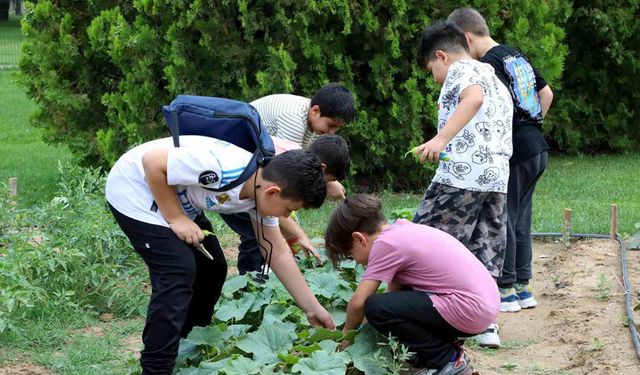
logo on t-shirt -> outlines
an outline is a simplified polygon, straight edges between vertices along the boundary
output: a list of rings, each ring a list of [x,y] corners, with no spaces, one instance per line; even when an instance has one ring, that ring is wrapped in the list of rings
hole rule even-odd
[[[535,86],[535,74],[533,68],[523,56],[509,56],[504,59],[504,63],[505,69],[511,78],[511,83],[516,105],[528,113],[533,118],[537,118],[541,113],[541,108],[537,92]]]
[[[220,203],[222,205],[226,202],[230,200],[231,199],[227,193],[225,193],[218,195],[216,198]]]
[[[205,185],[210,185],[215,183],[219,181],[219,178],[216,172],[212,171],[203,171],[199,176],[199,180],[200,184]]]

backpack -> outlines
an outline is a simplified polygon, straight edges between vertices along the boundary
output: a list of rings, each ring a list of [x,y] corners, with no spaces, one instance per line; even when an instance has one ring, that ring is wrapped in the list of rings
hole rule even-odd
[[[228,191],[242,184],[260,167],[266,165],[275,154],[275,147],[270,135],[261,122],[260,117],[256,109],[248,103],[223,98],[185,95],[180,95],[168,105],[163,107],[162,111],[173,138],[174,146],[179,148],[179,135],[198,135],[211,137],[228,142],[246,150],[253,155],[243,172],[233,181],[216,189],[203,187],[208,190],[219,192]]]

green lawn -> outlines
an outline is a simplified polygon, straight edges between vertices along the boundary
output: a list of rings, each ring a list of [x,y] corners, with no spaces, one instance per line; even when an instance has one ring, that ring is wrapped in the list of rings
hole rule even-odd
[[[19,19],[13,19],[13,18],[8,21],[0,21],[0,67],[7,66],[17,66],[19,61],[20,50],[24,37],[21,32]]]
[[[14,79],[15,70],[0,70],[0,184],[7,184],[9,178],[18,177],[18,200],[22,207],[50,200],[55,192],[58,175],[57,162],[65,162],[73,160],[70,152],[64,147],[58,147],[45,144],[41,139],[41,132],[29,125],[29,118],[36,108],[35,104],[28,100],[22,89]]]

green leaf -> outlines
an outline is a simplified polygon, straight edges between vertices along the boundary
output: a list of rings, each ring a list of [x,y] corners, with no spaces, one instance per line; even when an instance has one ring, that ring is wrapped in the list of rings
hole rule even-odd
[[[330,340],[324,340],[318,343],[322,350],[323,350],[330,353],[334,353],[338,347],[338,342]],[[350,362],[350,358],[347,357],[347,362]]]
[[[306,340],[310,342],[319,342],[325,340],[340,340],[342,337],[342,332],[337,330],[331,330],[324,328],[315,328],[310,331],[311,334]]]
[[[295,373],[325,375],[342,375],[346,374],[347,366],[342,356],[325,352],[326,351],[317,351],[312,353],[310,358],[301,358],[298,363],[292,367],[292,371]]]
[[[337,327],[338,326],[342,326],[346,321],[346,312],[343,310],[328,310],[331,315]]]
[[[263,363],[269,363],[278,361],[277,354],[282,353],[287,353],[293,346],[292,342],[295,337],[294,333],[285,329],[278,325],[273,324],[271,325],[261,325],[257,331],[250,333],[235,346],[247,353],[253,354],[253,359],[258,362]]]
[[[316,274],[312,274],[308,276],[305,274],[309,286],[315,295],[319,295],[328,299],[331,299],[340,291],[341,287],[349,288],[349,284],[347,282],[340,278],[339,274],[335,273],[318,273]]]
[[[284,362],[292,365],[298,363],[299,359],[299,358],[294,355],[288,354],[281,354],[283,353],[277,355],[277,357]]]
[[[232,319],[236,321],[241,320],[245,316],[255,299],[255,296],[251,294],[245,294],[239,299],[233,299],[227,300],[215,311],[215,315],[216,319],[223,321],[228,321]]]
[[[358,332],[354,340],[354,344],[347,348],[345,352],[349,354],[353,360],[355,367],[359,370],[365,372],[366,375],[382,375],[386,374],[387,363],[391,360],[391,356],[389,352],[388,348],[379,348],[378,343],[385,339],[369,324],[365,324]],[[376,352],[380,353],[377,359],[375,356]]]
[[[236,325],[231,325],[226,328],[227,329],[222,332],[223,339],[226,341],[232,338],[238,338],[246,335],[246,334],[249,330],[251,327],[250,325],[242,324],[234,324]]]
[[[318,344],[320,343],[315,343],[312,345],[304,346],[302,345],[294,346],[291,350],[295,352],[299,352],[307,354],[311,354],[315,351],[324,349]]]
[[[225,297],[230,298],[232,297],[234,293],[243,288],[247,285],[249,278],[247,274],[244,275],[236,276],[229,279],[225,281],[223,288],[222,293]]]
[[[256,312],[262,309],[263,306],[270,303],[274,292],[272,289],[265,289],[253,294],[256,297],[249,310],[251,312]]]
[[[189,334],[187,338],[188,341],[196,345],[206,345],[214,347],[219,343],[222,342],[223,336],[221,331],[219,327],[215,326],[200,327],[196,326]]]
[[[228,362],[224,368],[222,368],[225,374],[230,375],[258,375],[262,374],[263,364],[255,361],[241,355],[240,357]]]

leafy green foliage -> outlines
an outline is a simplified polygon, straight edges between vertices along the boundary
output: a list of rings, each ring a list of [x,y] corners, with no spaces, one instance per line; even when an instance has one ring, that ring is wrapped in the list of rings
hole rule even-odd
[[[71,314],[75,312],[114,313],[123,316],[143,313],[146,296],[142,289],[142,281],[145,274],[143,266],[107,210],[103,200],[104,177],[96,170],[73,167],[61,168],[62,177],[56,196],[50,203],[29,209],[19,209],[7,203],[8,199],[6,192],[0,193],[0,202],[2,223],[0,227],[0,311],[0,331],[18,329],[21,319],[43,319],[52,314]]]
[[[215,322],[209,327],[194,329],[187,338],[181,342],[177,364],[178,374],[198,374],[211,373],[234,374],[278,374],[293,373],[344,374],[349,369],[355,368],[368,374],[385,374],[400,365],[396,362],[405,360],[398,348],[398,344],[393,342],[385,346],[389,339],[380,335],[369,325],[362,326],[360,330],[343,335],[340,330],[333,331],[322,328],[310,328],[304,314],[287,293],[280,294],[281,283],[273,276],[264,284],[256,283],[249,274],[232,278],[226,281],[223,295],[214,312]],[[337,270],[328,265],[316,268],[303,268],[303,261],[298,262],[313,292],[322,304],[335,313],[344,311],[362,271],[350,261],[344,263],[344,268]],[[339,345],[344,339],[354,343],[344,351],[339,351]],[[247,308],[249,301],[264,300],[253,308]],[[343,319],[337,322],[338,326],[345,324]],[[399,353],[394,363],[395,351]]]
[[[445,18],[455,7],[471,5],[479,9],[486,17],[496,37],[523,49],[553,85],[558,83],[567,49],[563,44],[564,35],[561,26],[570,14],[569,0],[556,0],[544,2],[504,0],[489,2],[485,0],[440,2],[433,0],[291,1],[285,2],[235,0],[186,2],[181,0],[102,0],[79,3],[44,0],[28,5],[22,27],[27,37],[20,66],[28,93],[41,107],[33,122],[44,129],[49,140],[66,143],[87,162],[109,167],[128,146],[167,134],[159,109],[179,93],[227,97],[249,101],[264,95],[282,92],[311,96],[321,85],[333,81],[342,82],[355,93],[358,119],[341,132],[349,139],[356,174],[378,178],[368,180],[368,187],[423,187],[433,168],[420,168],[414,161],[402,158],[407,146],[419,144],[434,135],[439,88],[425,71],[414,63],[420,32],[433,20]]]

